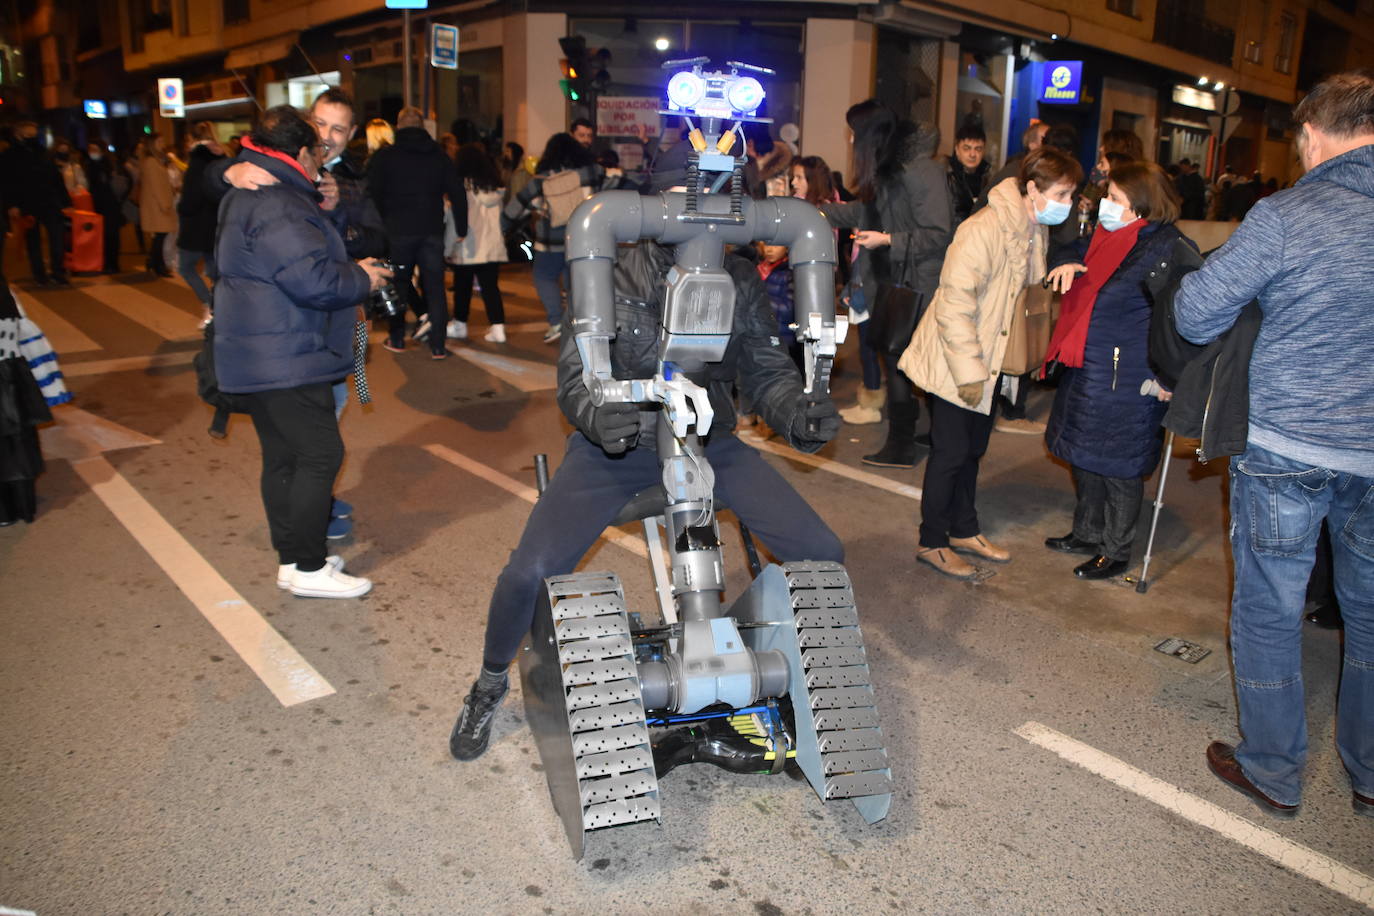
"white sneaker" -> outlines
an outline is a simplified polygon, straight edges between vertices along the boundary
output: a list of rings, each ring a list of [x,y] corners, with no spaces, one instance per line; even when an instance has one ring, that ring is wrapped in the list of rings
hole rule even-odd
[[[297,569],[292,572],[290,587],[290,592],[297,597],[340,598],[349,598],[362,596],[371,590],[372,582],[365,578],[355,577],[333,568],[326,562],[325,566],[313,572],[302,572]]]
[[[428,316],[422,316],[413,331],[412,336],[415,340],[426,338],[430,330],[430,321]]]
[[[290,589],[291,584],[291,578],[296,568],[296,564],[279,565],[276,582],[278,588],[284,590]],[[344,559],[340,556],[327,556],[325,565],[341,572],[344,568]]]
[[[484,336],[484,341],[495,343],[505,343],[507,339],[504,324],[499,323],[491,325],[488,331]]]
[[[543,336],[543,343],[552,343],[558,341],[561,336],[561,324],[552,324],[548,329]]]
[[[450,339],[466,339],[468,336],[467,323],[456,319],[450,321],[447,326],[446,336]]]

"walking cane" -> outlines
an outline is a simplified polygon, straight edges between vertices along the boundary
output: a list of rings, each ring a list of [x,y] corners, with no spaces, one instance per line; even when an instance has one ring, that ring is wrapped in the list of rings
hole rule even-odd
[[[1162,470],[1153,505],[1153,513],[1150,531],[1140,576],[1135,589],[1137,593],[1145,593],[1148,589],[1148,571],[1152,554],[1152,549],[1160,513],[1163,503],[1163,496],[1165,489],[1174,439],[1174,434],[1171,430],[1166,436],[1162,461]]]

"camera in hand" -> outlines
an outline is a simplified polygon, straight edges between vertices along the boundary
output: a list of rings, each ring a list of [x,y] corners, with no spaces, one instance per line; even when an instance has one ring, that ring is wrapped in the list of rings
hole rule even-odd
[[[404,271],[410,269],[385,260],[377,260],[380,266],[392,272],[393,276],[370,295],[370,312],[371,318],[393,318],[405,313],[405,305],[396,284],[396,278],[402,276]]]

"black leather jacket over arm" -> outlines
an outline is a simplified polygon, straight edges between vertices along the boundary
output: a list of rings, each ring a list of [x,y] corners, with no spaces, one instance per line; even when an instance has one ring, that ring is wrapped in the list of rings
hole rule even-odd
[[[765,421],[799,451],[813,453],[825,443],[795,438],[792,428],[794,416],[806,407],[802,377],[778,338],[778,327],[763,285],[754,267],[742,258],[727,255],[724,267],[735,278],[736,298],[732,337],[723,360],[687,376],[707,390],[715,414],[711,435],[731,435],[736,422],[731,389],[736,383]],[[657,345],[664,290],[664,277],[673,260],[670,250],[646,240],[629,249],[621,249],[615,269],[616,338],[612,342],[612,375],[618,379],[652,378],[656,370]],[[595,409],[581,378],[582,366],[570,324],[565,320],[558,370],[558,404],[569,421],[592,442],[600,445],[594,423]],[[658,407],[643,411],[639,446],[654,447],[653,416]]]

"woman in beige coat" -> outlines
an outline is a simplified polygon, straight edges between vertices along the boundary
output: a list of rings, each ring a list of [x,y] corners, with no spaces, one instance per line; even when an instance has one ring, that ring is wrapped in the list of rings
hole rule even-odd
[[[172,184],[167,169],[167,162],[162,139],[154,133],[145,144],[143,157],[140,162],[140,181],[139,202],[140,224],[142,231],[152,234],[146,268],[164,278],[172,276],[164,260],[164,241],[169,233],[176,231],[177,221]]]
[[[1000,563],[1010,559],[1010,554],[982,535],[975,507],[978,468],[993,426],[990,405],[1007,345],[1014,304],[1025,287],[1044,279],[1048,226],[1063,222],[1083,170],[1073,158],[1045,146],[1025,158],[1019,177],[1007,179],[990,190],[988,206],[961,223],[945,256],[938,289],[898,366],[918,386],[933,395],[930,401],[932,449],[925,467],[918,559],[955,578],[974,578],[976,569],[954,551],[963,550]]]

